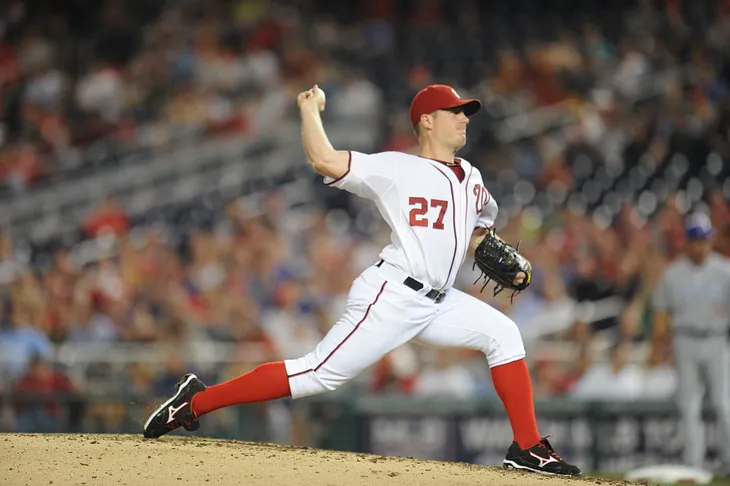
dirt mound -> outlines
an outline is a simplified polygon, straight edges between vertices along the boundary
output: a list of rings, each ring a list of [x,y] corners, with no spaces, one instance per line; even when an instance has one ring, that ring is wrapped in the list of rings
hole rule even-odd
[[[139,436],[125,435],[0,434],[0,485],[52,485],[56,486],[79,485],[206,485],[224,486],[245,484],[253,486],[336,485],[466,485],[535,486],[597,484],[609,485],[630,484],[589,478],[574,479],[556,478],[466,464],[439,462],[263,444],[182,437],[166,437],[156,440],[144,440]]]

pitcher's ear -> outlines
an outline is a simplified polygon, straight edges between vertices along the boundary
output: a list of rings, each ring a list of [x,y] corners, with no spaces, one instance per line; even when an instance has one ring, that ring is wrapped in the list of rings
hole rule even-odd
[[[420,125],[424,128],[428,129],[432,129],[433,127],[433,115],[431,114],[424,114],[423,116],[422,114],[420,121]]]

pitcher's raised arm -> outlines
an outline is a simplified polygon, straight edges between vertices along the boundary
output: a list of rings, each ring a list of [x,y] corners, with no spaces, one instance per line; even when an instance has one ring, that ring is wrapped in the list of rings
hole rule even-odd
[[[336,180],[341,177],[348,171],[349,156],[348,152],[335,150],[331,144],[324,129],[320,114],[325,108],[326,100],[324,92],[316,85],[311,89],[298,94],[297,100],[300,112],[302,127],[302,140],[307,159],[317,173]]]

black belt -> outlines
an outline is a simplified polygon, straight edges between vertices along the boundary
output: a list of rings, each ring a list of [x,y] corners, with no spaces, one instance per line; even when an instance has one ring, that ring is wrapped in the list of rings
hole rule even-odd
[[[444,299],[447,293],[433,289],[424,295],[436,303],[441,303]],[[402,283],[415,291],[420,291],[424,286],[421,282],[409,276]],[[380,260],[376,265],[377,267],[381,267],[385,260]]]

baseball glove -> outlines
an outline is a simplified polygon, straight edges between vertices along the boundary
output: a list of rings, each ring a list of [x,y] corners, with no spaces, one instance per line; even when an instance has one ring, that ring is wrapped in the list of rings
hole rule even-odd
[[[475,259],[474,266],[479,268],[483,274],[473,283],[476,284],[481,278],[485,280],[482,292],[491,280],[495,282],[494,295],[498,294],[506,288],[513,290],[510,300],[531,284],[532,268],[529,261],[519,254],[519,242],[516,249],[504,242],[491,228],[475,249]],[[519,272],[523,272],[527,275],[522,282],[516,285],[513,283]]]

